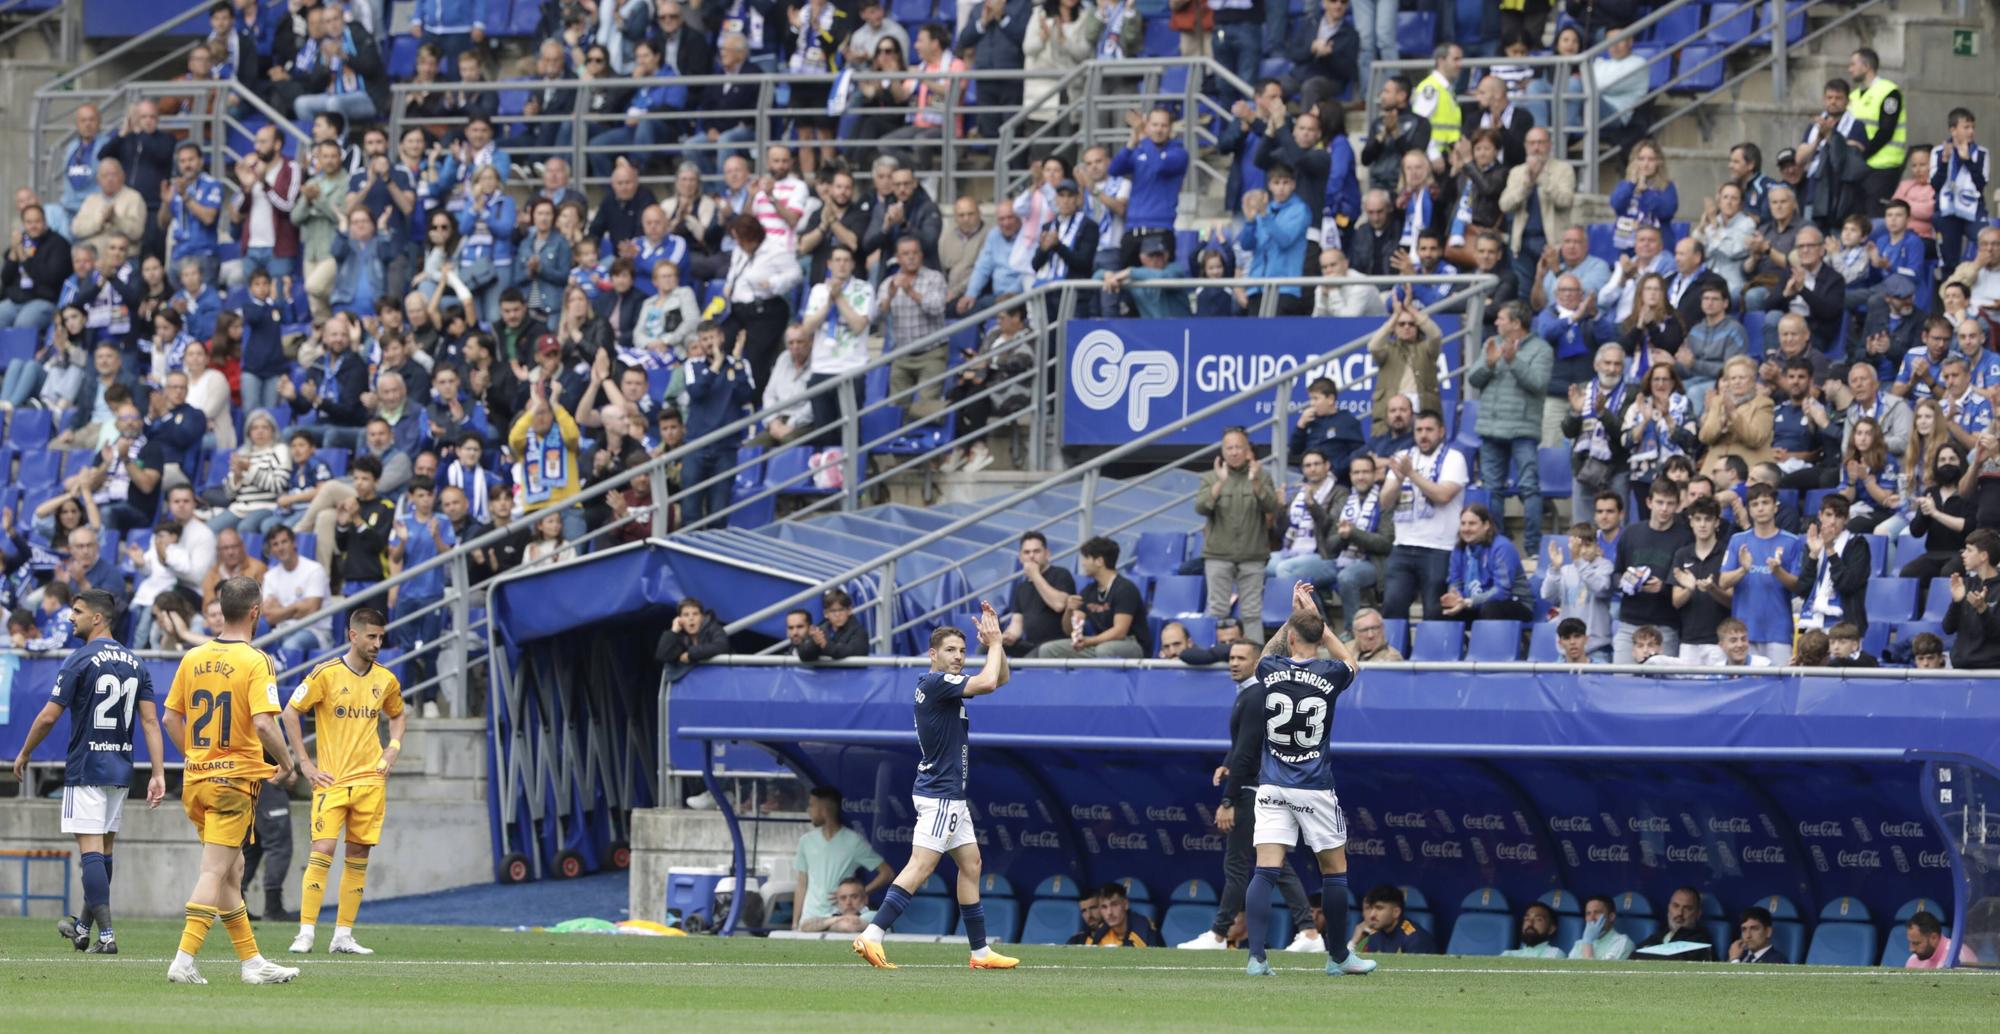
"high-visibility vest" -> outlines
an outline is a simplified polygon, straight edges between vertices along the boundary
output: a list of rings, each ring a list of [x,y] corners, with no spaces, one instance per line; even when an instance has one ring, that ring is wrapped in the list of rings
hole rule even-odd
[[[1451,84],[1435,70],[1418,84],[1413,107],[1415,112],[1428,118],[1431,125],[1431,142],[1446,152],[1461,138],[1461,116],[1460,107],[1453,94]]]
[[[1899,88],[1894,83],[1879,74],[1867,88],[1852,94],[1850,109],[1872,141],[1879,128],[1881,118],[1886,114],[1898,117],[1890,142],[1867,159],[1867,166],[1872,169],[1902,169],[1906,159],[1908,113],[1893,107],[1901,100],[1891,101],[1889,96]],[[1885,105],[1891,105],[1885,112]]]

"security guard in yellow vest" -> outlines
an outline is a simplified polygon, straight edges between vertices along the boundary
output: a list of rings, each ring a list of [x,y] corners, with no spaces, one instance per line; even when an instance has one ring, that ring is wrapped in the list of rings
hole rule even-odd
[[[1864,196],[1869,199],[1870,214],[1879,216],[1896,188],[1906,162],[1907,120],[1902,92],[1894,83],[1878,74],[1879,55],[1871,48],[1860,48],[1851,54],[1848,71],[1854,86],[1850,108],[1868,136],[1862,151],[1869,170],[1864,181]]]
[[[1453,84],[1457,81],[1462,67],[1463,51],[1457,43],[1447,42],[1439,45],[1434,52],[1434,70],[1418,84],[1411,107],[1413,113],[1429,121],[1431,129],[1427,155],[1441,171],[1447,167],[1449,154],[1462,135],[1462,119],[1460,107],[1453,93]]]

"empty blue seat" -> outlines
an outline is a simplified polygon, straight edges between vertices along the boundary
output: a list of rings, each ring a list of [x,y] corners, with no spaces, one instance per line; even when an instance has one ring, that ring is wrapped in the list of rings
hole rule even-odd
[[[1191,879],[1176,885],[1168,899],[1172,903],[1215,904],[1218,900],[1215,889],[1205,880]]]
[[[1695,93],[1716,90],[1723,84],[1726,59],[1720,57],[1721,52],[1718,48],[1702,45],[1689,45],[1681,49],[1676,68],[1676,75],[1686,76],[1674,86],[1672,93]]]
[[[1435,16],[1427,11],[1416,11],[1405,10],[1397,12],[1396,21],[1396,45],[1401,54],[1416,57],[1430,54],[1436,43]]]
[[[989,938],[1010,943],[1018,943],[1018,934],[1020,923],[1020,906],[1012,897],[986,897],[982,894],[982,901]]]
[[[1216,908],[1211,904],[1180,903],[1169,906],[1160,925],[1159,933],[1165,946],[1172,947],[1196,937],[1210,928]]]
[[[1897,577],[1885,577],[1868,580],[1865,599],[1870,619],[1892,622],[1915,619],[1917,606],[1917,580]]]
[[[1163,575],[1153,581],[1152,610],[1168,619],[1183,614],[1198,614],[1206,608],[1205,579],[1198,575]]]
[[[29,489],[47,489],[57,487],[61,482],[61,469],[65,454],[59,451],[37,448],[21,452],[16,479],[18,484]]]
[[[1043,879],[1036,887],[1033,896],[1037,899],[1066,899],[1072,901],[1078,900],[1080,887],[1073,878],[1062,875],[1054,875]]]
[[[1942,622],[1952,602],[1949,578],[1940,577],[1932,579],[1924,600],[1924,605],[1918,616],[1921,620]]]
[[[24,327],[0,328],[0,369],[13,360],[29,360],[33,358],[37,349],[39,333],[36,329]]]
[[[1521,622],[1510,620],[1480,620],[1472,622],[1465,658],[1472,661],[1511,662],[1519,659]]]
[[[1883,572],[1890,575],[1899,574],[1903,567],[1923,555],[1926,551],[1925,539],[1907,534],[1898,537],[1895,543],[1895,554],[1891,567]]]
[[[1614,243],[1614,226],[1608,223],[1592,223],[1587,228],[1589,253],[1614,264],[1618,256],[1618,251]]]
[[[1155,532],[1140,532],[1132,557],[1132,573],[1156,578],[1169,575],[1177,575],[1183,561],[1186,547],[1186,534],[1181,532]]]
[[[1386,643],[1407,657],[1409,650],[1409,622],[1406,617],[1384,617],[1384,633]]]
[[[1419,888],[1408,885],[1403,885],[1398,888],[1404,893],[1404,907],[1406,912],[1428,911],[1430,907],[1426,896]]]
[[[957,909],[954,901],[942,897],[918,896],[910,899],[897,925],[898,933],[942,935],[951,933]]]
[[[392,81],[409,82],[414,77],[419,47],[422,42],[420,38],[403,34],[399,34],[392,38],[387,63],[387,72]]]
[[[1812,965],[1866,966],[1877,962],[1877,934],[1873,926],[1864,922],[1823,922],[1815,928],[1804,963]]]
[[[20,450],[39,449],[47,445],[52,435],[52,415],[49,410],[29,408],[15,410],[8,426],[8,442]]]
[[[1532,624],[1530,632],[1530,641],[1527,660],[1532,662],[1551,663],[1558,661],[1560,656],[1556,633],[1557,622],[1542,621]]]
[[[1152,899],[1147,885],[1135,877],[1127,876],[1113,881],[1121,885],[1126,889],[1128,900],[1135,902],[1150,903]]]
[[[1140,56],[1152,58],[1174,57],[1179,55],[1179,33],[1173,29],[1166,18],[1146,18],[1143,22],[1142,46]]]
[[[349,450],[341,448],[321,448],[315,453],[315,457],[326,464],[330,473],[336,478],[346,474],[351,454]]]
[[[1478,400],[1472,399],[1461,402],[1456,431],[1453,441],[1454,444],[1466,446],[1476,451],[1480,441],[1476,428],[1479,406]],[[1476,474],[1478,469],[1477,464],[1469,464],[1470,470]]]
[[[1261,623],[1267,629],[1274,629],[1282,625],[1289,619],[1291,612],[1292,585],[1280,578],[1267,578],[1261,603]],[[1239,615],[1247,620],[1250,615]]]
[[[1419,622],[1413,632],[1413,642],[1407,657],[1413,661],[1442,662],[1456,662],[1463,658],[1464,625],[1456,621],[1439,620]]]
[[[1461,902],[1460,911],[1510,913],[1510,907],[1504,894],[1495,887],[1483,887],[1468,893]]]
[[[1030,903],[1019,939],[1020,944],[1064,944],[1081,929],[1081,918],[1075,900],[1043,899]]]
[[[737,487],[754,490],[762,486],[763,480],[763,464],[759,462],[765,451],[762,447],[747,446],[737,449],[737,463],[741,468],[736,472],[734,480]]]
[[[1562,499],[1570,497],[1573,492],[1573,475],[1569,449],[1561,447],[1539,449],[1538,454],[1538,468],[1540,476],[1541,492],[1544,499]]]
[[[1662,45],[1678,44],[1697,34],[1701,23],[1702,9],[1695,5],[1689,5],[1669,12],[1646,31],[1642,37],[1646,42]]]
[[[1655,915],[1649,899],[1642,892],[1628,891],[1614,898],[1614,908],[1620,917],[1633,916],[1651,917]]]
[[[1516,924],[1509,915],[1491,912],[1462,912],[1455,924],[1446,949],[1447,954],[1467,956],[1496,956],[1512,947]]]

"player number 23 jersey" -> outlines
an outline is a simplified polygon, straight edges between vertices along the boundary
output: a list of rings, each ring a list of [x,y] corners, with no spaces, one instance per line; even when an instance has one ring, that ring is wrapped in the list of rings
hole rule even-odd
[[[1265,723],[1264,745],[1260,783],[1293,788],[1329,790],[1334,788],[1333,769],[1325,746],[1332,723],[1335,699],[1354,682],[1355,670],[1343,662],[1332,660],[1295,661],[1282,657],[1262,658],[1257,669],[1258,687],[1250,692],[1262,692]]]
[[[180,662],[167,701],[167,709],[186,715],[184,753],[186,758],[185,781],[190,783],[212,779],[266,779],[276,771],[266,757],[252,717],[280,711],[274,670],[266,654],[244,642],[217,639],[188,651]]]

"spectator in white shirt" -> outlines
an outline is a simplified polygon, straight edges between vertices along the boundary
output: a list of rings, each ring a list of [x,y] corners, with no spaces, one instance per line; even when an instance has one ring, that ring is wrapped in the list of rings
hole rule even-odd
[[[165,561],[174,574],[185,594],[192,600],[199,601],[204,580],[216,560],[215,533],[204,523],[195,519],[196,495],[191,485],[181,484],[169,490],[166,497],[168,515],[183,526],[181,541],[167,551]]]
[[[1372,316],[1379,317],[1385,315],[1380,291],[1372,285],[1359,282],[1322,286],[1315,289],[1314,316],[1334,316],[1343,317]],[[1319,269],[1322,277],[1341,278],[1349,276],[1351,268],[1345,252],[1329,247],[1321,251],[1319,257]]]
[[[784,444],[800,435],[813,424],[813,402],[801,397],[807,388],[811,370],[812,339],[799,323],[792,323],[785,330],[785,353],[776,361],[762,395],[761,408],[771,410],[798,400],[782,412],[767,420],[761,433],[750,441],[751,446],[771,447]]]
[[[1768,667],[1772,661],[1761,653],[1752,653],[1747,627],[1742,620],[1732,617],[1720,622],[1717,627],[1718,641],[1726,660],[1726,666]]]
[[[315,614],[330,594],[327,570],[315,560],[299,556],[295,534],[287,527],[279,524],[268,533],[265,544],[269,564],[262,583],[264,595],[262,617],[281,633],[280,649],[305,653],[309,656],[328,647],[331,636],[330,618],[311,624],[299,624],[299,619]]]

